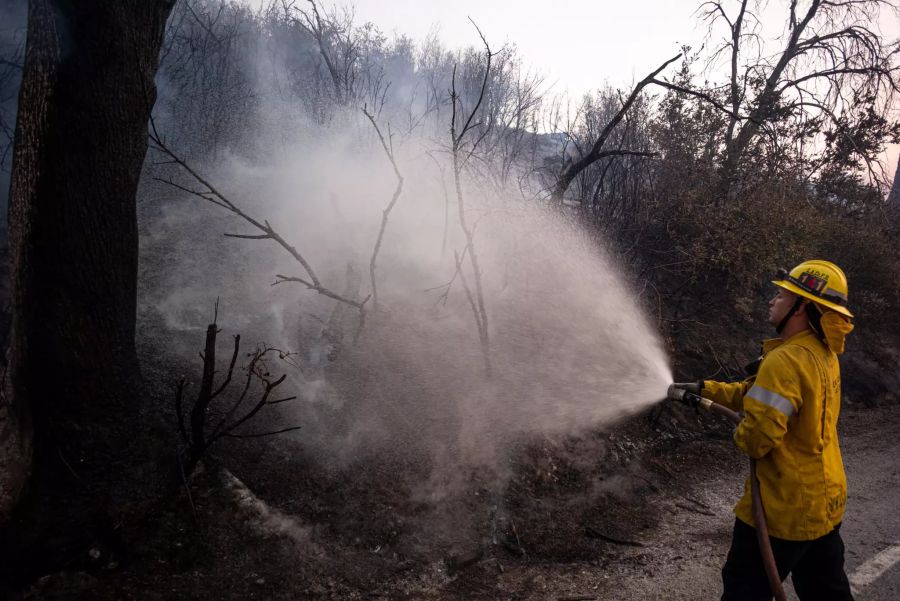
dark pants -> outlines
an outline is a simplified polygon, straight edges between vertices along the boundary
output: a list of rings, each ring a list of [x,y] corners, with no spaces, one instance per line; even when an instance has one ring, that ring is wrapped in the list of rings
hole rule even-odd
[[[770,537],[771,545],[782,582],[790,572],[795,590],[801,601],[853,601],[848,580],[844,570],[844,548],[838,525],[831,533],[811,541],[789,541]],[[724,590],[721,601],[768,601],[773,598],[759,549],[755,529],[736,518],[733,534],[732,544],[722,571]]]

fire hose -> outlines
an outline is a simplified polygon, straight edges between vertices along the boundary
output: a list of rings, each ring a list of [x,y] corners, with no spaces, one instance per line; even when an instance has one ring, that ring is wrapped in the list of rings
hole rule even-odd
[[[765,512],[761,497],[755,459],[750,457],[750,484],[752,504],[752,513],[759,547],[762,559],[772,592],[776,601],[783,601],[787,600],[778,571],[768,534]],[[741,418],[740,414],[710,400],[688,391],[670,386],[668,393],[669,398],[683,402],[695,407],[700,407],[706,410],[724,417],[736,424],[740,424]]]

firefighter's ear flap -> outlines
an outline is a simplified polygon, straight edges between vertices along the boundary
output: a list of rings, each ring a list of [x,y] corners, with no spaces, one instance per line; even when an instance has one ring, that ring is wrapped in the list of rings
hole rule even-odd
[[[822,316],[821,323],[823,333],[827,346],[834,352],[839,355],[844,352],[845,342],[846,336],[855,328],[850,320],[844,316],[834,311],[825,311]]]

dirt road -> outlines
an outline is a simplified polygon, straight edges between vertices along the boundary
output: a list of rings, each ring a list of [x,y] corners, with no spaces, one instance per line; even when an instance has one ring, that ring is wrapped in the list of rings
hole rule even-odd
[[[731,507],[741,492],[743,473],[726,473],[717,473],[706,482],[699,482],[688,495],[662,502],[664,517],[658,530],[640,547],[621,551],[621,560],[610,565],[607,574],[588,576],[587,571],[566,585],[567,592],[556,592],[543,598],[559,599],[595,596],[599,599],[619,600],[640,599],[717,599],[721,591],[719,571],[729,544],[733,518]],[[853,585],[857,601],[895,601],[900,599],[900,435],[900,405],[872,410],[845,410],[842,419],[842,447],[850,492],[842,531],[846,546],[847,571]],[[710,509],[685,501],[683,497],[693,498]],[[796,599],[792,586],[788,583],[789,598]]]
[[[900,485],[900,407],[894,407],[875,413],[848,413],[846,421],[844,443],[845,467],[848,477],[849,494],[847,514],[844,527],[847,550],[847,567],[859,601],[895,601],[900,598]]]

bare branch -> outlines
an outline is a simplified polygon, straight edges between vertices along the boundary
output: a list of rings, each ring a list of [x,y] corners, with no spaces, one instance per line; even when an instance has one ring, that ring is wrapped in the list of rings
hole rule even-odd
[[[367,111],[365,106],[362,111],[373,125],[386,155],[391,163],[397,180],[396,186],[391,200],[382,212],[382,218],[370,261],[370,274],[373,304],[373,310],[377,310],[378,306],[376,275],[376,262],[380,250],[390,214],[397,202],[403,190],[404,179],[398,168],[392,148],[387,144],[383,135],[375,120],[374,116]]]
[[[466,135],[473,127],[473,120],[482,105],[490,78],[493,54],[485,37],[473,22],[485,47],[485,70],[477,102],[465,120],[462,128],[458,134],[456,130],[458,105],[460,105],[456,90],[456,66],[454,65],[451,87],[451,150],[455,189],[457,198],[459,224],[466,238],[466,249],[472,269],[475,285],[474,299],[470,299],[477,328],[486,373],[489,377],[492,370],[490,356],[490,346],[487,313],[483,290],[482,276],[474,241],[474,229],[467,223],[464,195],[462,184],[462,173],[464,161],[460,156],[462,144]],[[471,295],[466,283],[467,294]]]
[[[707,102],[720,111],[736,120],[743,120],[748,118],[733,111],[716,99],[709,93],[665,81],[666,80],[653,79],[651,83],[667,89],[699,98]]]
[[[265,388],[262,395],[253,408],[246,414],[232,424],[224,428],[217,438],[231,432],[254,417],[267,404],[267,400],[272,391],[280,385],[287,378],[285,373],[281,377],[274,381],[265,383]],[[210,443],[216,439],[211,438]]]
[[[300,283],[308,288],[317,292],[322,295],[344,303],[363,311],[366,303],[372,295],[368,295],[361,301],[356,301],[345,297],[330,290],[317,285],[313,282],[311,282],[299,277],[285,276],[280,274],[276,274],[276,281],[271,285],[274,286],[286,282],[293,282]]]
[[[852,136],[849,135],[846,130],[846,123],[825,105],[810,100],[798,102],[792,104],[788,108],[807,106],[815,108],[826,114],[834,125],[837,132],[854,147],[856,154],[863,159],[872,182],[876,182],[880,179],[873,166],[874,160],[865,152],[860,148]]]
[[[195,191],[168,180],[159,180],[181,190],[186,191],[209,201],[213,201],[212,196],[219,201],[215,203],[243,219],[261,231],[281,246],[296,260],[301,264],[316,285],[320,285],[318,278],[310,265],[302,255],[292,246],[285,241],[278,233],[273,230],[268,221],[261,222],[251,217],[242,211],[196,171],[169,148],[158,135],[151,119],[153,130],[150,135],[150,139],[154,144],[156,149],[164,154],[199,183],[205,187],[206,191]]]
[[[298,262],[306,272],[309,281],[297,278],[289,281],[299,281],[320,294],[363,310],[364,301],[355,301],[333,292],[322,284],[311,265],[301,253],[284,239],[271,225],[268,220],[259,221],[241,210],[236,204],[226,197],[164,143],[156,128],[155,123],[151,117],[149,137],[153,144],[152,148],[168,157],[172,162],[198,182],[206,190],[195,190],[170,180],[157,179],[163,183],[212,203],[238,216],[262,232],[262,234],[224,234],[228,237],[244,239],[270,239],[280,246]]]
[[[228,432],[224,433],[223,436],[233,438],[237,438],[241,439],[265,437],[302,429],[302,426],[294,426],[278,430],[267,432],[244,434],[236,434]]]
[[[490,75],[491,65],[492,59],[494,55],[484,35],[473,19],[470,16],[469,21],[472,23],[481,39],[485,49],[486,63],[484,75],[478,99],[458,137],[459,141],[463,138],[472,126],[472,120],[477,113],[484,99]]]
[[[225,233],[224,236],[227,237],[241,239],[247,239],[256,240],[271,239],[271,237],[267,234],[253,235],[233,234]]]
[[[557,181],[552,196],[552,200],[558,203],[562,203],[562,198],[574,178],[590,165],[599,160],[603,147],[611,133],[624,117],[625,113],[629,110],[644,88],[655,81],[656,76],[672,63],[681,57],[681,53],[666,61],[656,69],[636,84],[631,93],[617,112],[601,131],[589,152],[576,161],[567,161],[564,165],[557,177]]]
[[[295,396],[289,396],[291,397],[287,397],[270,401],[268,401],[268,405],[273,405],[291,401],[295,400],[299,397]]]
[[[212,393],[211,398],[212,399],[216,398],[230,384],[233,374],[234,369],[239,352],[240,344],[240,335],[236,335],[233,337],[234,343],[233,351],[226,377],[219,387]]]

